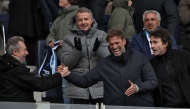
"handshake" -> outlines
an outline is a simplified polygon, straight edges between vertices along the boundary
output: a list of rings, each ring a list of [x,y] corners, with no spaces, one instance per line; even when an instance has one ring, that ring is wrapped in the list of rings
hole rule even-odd
[[[57,67],[57,73],[60,73],[62,77],[65,77],[69,75],[70,74],[70,70],[69,72],[68,67],[65,67],[65,66],[62,62],[61,65]]]

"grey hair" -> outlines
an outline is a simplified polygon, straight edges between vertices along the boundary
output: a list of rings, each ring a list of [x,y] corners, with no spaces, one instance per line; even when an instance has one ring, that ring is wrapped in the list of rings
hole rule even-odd
[[[78,13],[82,13],[86,12],[90,13],[91,18],[93,19],[93,16],[92,11],[85,7],[82,7],[78,9],[76,13],[75,18],[77,21],[77,15]]]
[[[8,40],[8,41],[6,45],[6,52],[7,52],[12,55],[13,51],[14,50],[18,50],[20,47],[21,46],[17,43],[20,41],[24,42],[24,38],[20,36],[14,36],[12,37]]]
[[[157,19],[160,21],[161,21],[161,17],[159,13],[160,12],[158,12],[154,10],[148,10],[144,12],[143,15],[143,23],[145,20],[145,15],[149,13],[153,13],[156,14]]]

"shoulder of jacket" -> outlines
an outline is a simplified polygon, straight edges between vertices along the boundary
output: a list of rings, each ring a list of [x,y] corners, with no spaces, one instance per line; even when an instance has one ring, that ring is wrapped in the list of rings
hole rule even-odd
[[[143,31],[139,33],[138,33],[132,37],[137,38],[144,37],[144,31]]]
[[[172,49],[172,53],[174,53],[180,55],[185,55],[189,52],[187,50],[183,50],[182,48],[182,50],[176,49]]]

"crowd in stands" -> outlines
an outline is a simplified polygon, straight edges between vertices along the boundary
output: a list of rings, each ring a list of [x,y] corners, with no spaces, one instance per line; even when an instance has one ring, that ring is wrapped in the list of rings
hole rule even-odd
[[[8,40],[6,48],[7,53],[3,55],[0,63],[6,68],[0,67],[0,101],[13,101],[32,102],[32,90],[41,91],[56,87],[62,83],[63,100],[65,104],[90,104],[103,103],[107,105],[134,106],[183,107],[190,108],[190,95],[188,94],[190,82],[190,31],[190,0],[99,0],[2,0],[2,10],[9,15],[9,21],[8,34],[12,37]],[[40,78],[36,77],[32,74],[22,76],[23,71],[29,72],[23,64],[32,65],[36,65],[36,44],[38,40],[45,40],[47,47],[54,48],[56,40],[60,42],[56,52],[59,67],[57,69],[58,74],[47,77]],[[23,93],[31,98],[19,98],[13,90],[8,87],[2,90],[3,85],[9,85],[13,87],[14,84],[9,83],[9,76],[19,83],[23,81],[26,83],[21,84],[21,89],[14,87],[17,93]],[[55,78],[58,78],[53,85],[47,81]],[[15,71],[19,72],[17,77],[10,74]],[[38,81],[44,81],[36,86],[35,80]],[[33,87],[25,87],[28,82]],[[31,76],[31,80],[22,79]],[[185,50],[178,50],[180,45]],[[3,76],[6,72],[10,75]],[[46,87],[41,86],[48,83]],[[29,91],[22,91],[29,88]],[[15,80],[20,78],[22,81]],[[8,93],[12,93],[10,96]]]

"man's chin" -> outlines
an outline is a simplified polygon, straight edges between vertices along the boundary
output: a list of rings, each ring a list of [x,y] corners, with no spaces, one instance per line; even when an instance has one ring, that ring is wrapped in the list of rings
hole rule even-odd
[[[26,64],[27,63],[26,60],[21,60],[24,61],[22,62]]]
[[[147,31],[150,33],[151,32],[155,31],[155,29],[148,29]]]
[[[122,54],[120,53],[118,54],[114,54],[114,56],[120,56]]]

